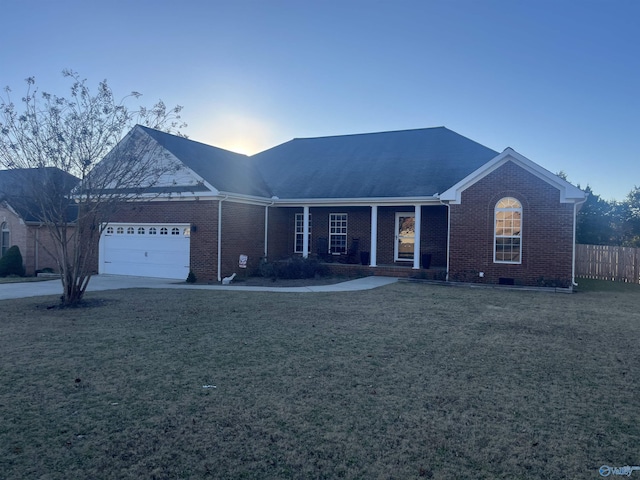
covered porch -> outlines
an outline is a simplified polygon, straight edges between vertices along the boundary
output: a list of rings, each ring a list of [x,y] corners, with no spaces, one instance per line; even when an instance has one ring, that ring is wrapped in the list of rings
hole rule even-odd
[[[329,205],[311,204],[299,206],[279,206],[270,213],[269,258],[285,258],[300,254],[303,258],[315,257],[330,267],[332,271],[346,273],[361,270],[361,274],[372,275],[388,275],[406,277],[420,275],[446,277],[448,258],[448,207],[433,200],[410,204],[388,201],[368,204],[351,202]]]

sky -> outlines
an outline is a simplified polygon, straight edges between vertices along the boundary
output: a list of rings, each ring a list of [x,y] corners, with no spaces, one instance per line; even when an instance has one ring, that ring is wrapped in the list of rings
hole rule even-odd
[[[41,91],[67,96],[69,83],[61,74],[63,69],[76,70],[93,89],[105,78],[118,98],[136,90],[143,94],[139,102],[149,107],[161,98],[168,106],[183,105],[182,119],[189,124],[182,132],[194,140],[250,155],[295,138],[339,135],[443,126],[501,153],[508,146],[554,173],[565,172],[572,183],[591,189],[606,200],[623,200],[640,180],[640,0],[203,0],[0,0],[0,86],[10,86],[15,96],[26,90],[24,79],[34,75]]]

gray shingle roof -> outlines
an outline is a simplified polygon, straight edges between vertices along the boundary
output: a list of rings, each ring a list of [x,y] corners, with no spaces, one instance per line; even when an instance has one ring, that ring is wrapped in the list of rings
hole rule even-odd
[[[430,196],[444,191],[496,156],[497,152],[443,127],[328,137],[295,139],[255,155],[252,158],[271,190],[280,198],[346,198]]]
[[[43,168],[0,170],[0,201],[6,201],[25,222],[38,222],[42,220],[43,214],[36,200],[38,193],[44,189],[48,192],[46,198],[48,202],[59,201],[62,206],[67,203],[66,211],[67,221],[73,222],[77,217],[77,207],[72,201],[68,200],[67,196],[80,180],[76,177],[55,167],[47,167]]]
[[[248,156],[211,146],[198,142],[145,127],[139,126],[162,146],[214,187],[221,191],[254,196],[271,197],[272,193],[258,171],[254,168],[252,160]]]

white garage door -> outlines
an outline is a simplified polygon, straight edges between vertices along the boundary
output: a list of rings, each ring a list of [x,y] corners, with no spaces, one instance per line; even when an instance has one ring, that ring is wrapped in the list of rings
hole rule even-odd
[[[110,223],[101,236],[99,248],[99,273],[123,275],[155,277],[161,278],[186,279],[189,273],[190,255],[190,226],[186,224],[136,224]]]

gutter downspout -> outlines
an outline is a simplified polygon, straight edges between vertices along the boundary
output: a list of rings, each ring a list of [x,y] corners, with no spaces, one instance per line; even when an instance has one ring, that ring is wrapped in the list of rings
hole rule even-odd
[[[571,282],[573,287],[577,287],[579,285],[575,281],[575,273],[576,267],[575,269],[576,255],[576,238],[577,222],[577,218],[578,206],[586,202],[587,198],[585,197],[582,201],[574,203],[573,234],[572,259],[572,280]]]
[[[228,195],[225,195],[225,197],[219,200],[218,211],[218,227],[217,262],[217,278],[218,282],[222,282],[221,269],[221,258],[222,244],[221,246],[222,238],[222,202],[228,199]]]
[[[264,260],[267,261],[268,251],[268,215],[269,207],[273,206],[275,202],[275,199],[273,199],[270,204],[266,205],[265,208],[265,221],[264,242]]]
[[[39,241],[39,232],[42,225],[41,222],[37,229],[35,229],[34,240],[34,256],[35,264],[34,273],[37,277],[37,270],[39,270],[39,251],[38,247]]]
[[[450,234],[451,236],[450,229],[450,203],[444,203],[441,199],[440,201],[441,204],[447,206],[447,241],[446,264],[446,275],[445,280],[449,282],[449,275],[450,255]]]

